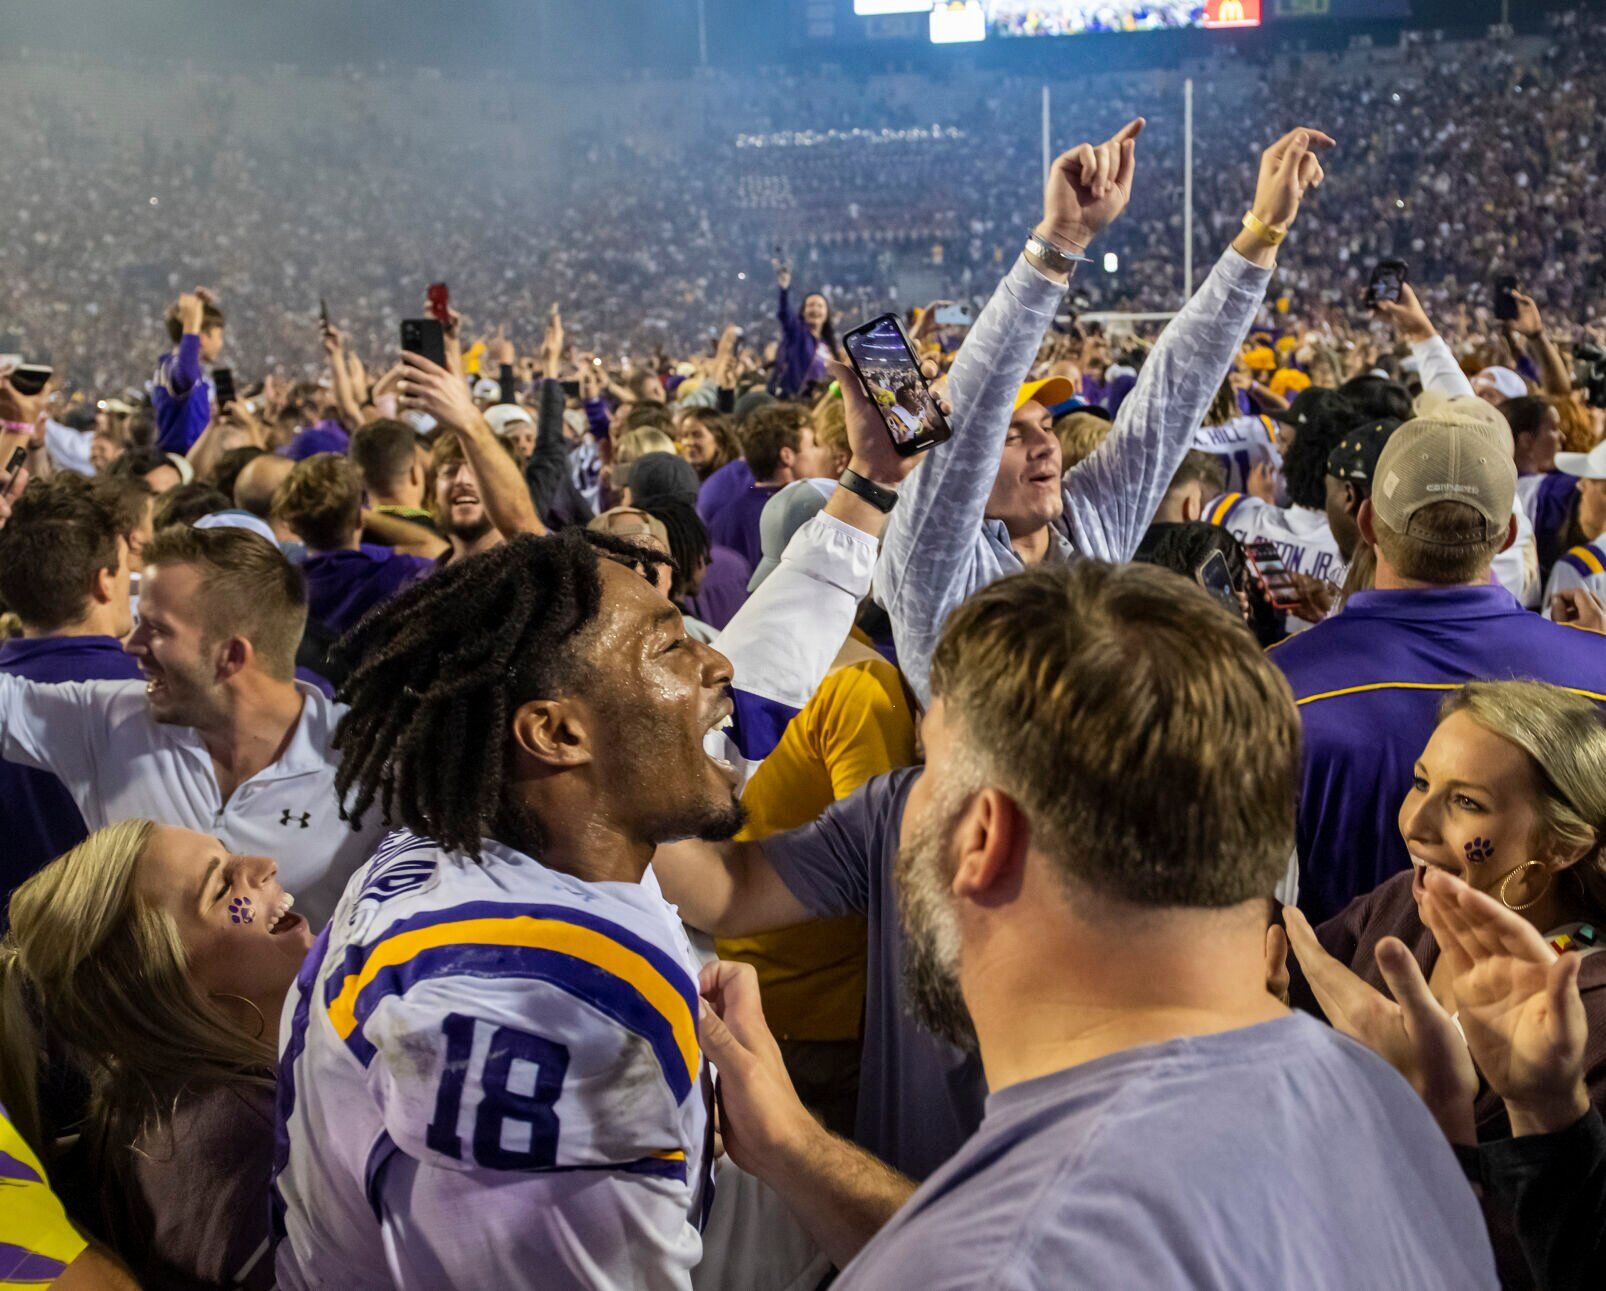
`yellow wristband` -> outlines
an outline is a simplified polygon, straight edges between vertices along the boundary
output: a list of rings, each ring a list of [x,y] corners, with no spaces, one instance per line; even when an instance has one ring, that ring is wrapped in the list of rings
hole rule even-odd
[[[1275,247],[1285,240],[1289,231],[1286,226],[1273,226],[1266,223],[1251,211],[1245,214],[1242,222],[1245,229],[1271,247]]]

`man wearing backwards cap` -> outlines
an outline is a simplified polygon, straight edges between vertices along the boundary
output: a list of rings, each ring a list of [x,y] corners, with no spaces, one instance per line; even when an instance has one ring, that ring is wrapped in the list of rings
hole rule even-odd
[[[1489,576],[1495,555],[1514,540],[1516,471],[1508,432],[1489,423],[1459,418],[1452,412],[1407,422],[1391,434],[1376,463],[1370,493],[1356,515],[1360,535],[1376,552],[1375,588],[1351,595],[1342,612],[1270,651],[1292,687],[1302,720],[1305,750],[1297,826],[1300,907],[1316,923],[1410,864],[1397,824],[1398,811],[1444,696],[1469,680],[1528,678],[1561,685],[1598,698],[1606,696],[1606,637],[1530,615]]]
[[[1131,559],[1261,304],[1276,255],[1306,188],[1322,181],[1316,151],[1334,142],[1321,132],[1301,128],[1280,139],[1264,155],[1252,208],[1237,238],[1204,284],[1162,334],[1100,451],[1061,477],[1060,447],[1051,429],[1050,408],[1076,394],[1068,381],[1024,382],[1075,267],[1092,239],[1122,213],[1130,197],[1141,118],[1099,146],[1083,145],[1057,158],[1045,189],[1044,218],[961,347],[950,374],[953,433],[910,478],[890,519],[874,592],[891,616],[901,666],[919,699],[927,699],[929,659],[944,621],[956,606],[989,582],[1043,561],[1065,562],[1078,555],[1116,562]]]

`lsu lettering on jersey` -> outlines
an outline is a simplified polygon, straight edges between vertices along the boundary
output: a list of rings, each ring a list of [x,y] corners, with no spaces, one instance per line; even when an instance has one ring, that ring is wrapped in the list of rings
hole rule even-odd
[[[478,863],[405,831],[390,835],[351,881],[330,924],[319,937],[286,1003],[279,1074],[274,1191],[277,1275],[280,1288],[478,1287],[689,1287],[711,1191],[709,1083],[696,1035],[698,959],[650,871],[641,884],[581,882],[489,840]]]
[[[1598,539],[1593,542],[1571,548],[1554,565],[1543,598],[1543,613],[1547,619],[1551,616],[1552,598],[1562,591],[1574,588],[1585,588],[1598,598],[1606,599],[1606,540]]]
[[[1277,423],[1268,416],[1240,416],[1218,426],[1201,426],[1195,435],[1194,449],[1212,454],[1220,460],[1226,471],[1225,491],[1241,493],[1248,488],[1250,471],[1257,465],[1268,465],[1274,470],[1281,470],[1282,461],[1278,444]]]

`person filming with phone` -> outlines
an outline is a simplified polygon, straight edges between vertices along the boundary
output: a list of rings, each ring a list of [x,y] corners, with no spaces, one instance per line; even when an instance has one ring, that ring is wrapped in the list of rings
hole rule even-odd
[[[1025,381],[1077,266],[1088,259],[1087,248],[1128,206],[1136,173],[1136,150],[1145,122],[1140,116],[1100,145],[1082,144],[1056,159],[1045,187],[1043,218],[962,345],[949,376],[952,435],[911,478],[889,525],[876,580],[876,598],[890,613],[900,662],[919,698],[927,700],[929,658],[950,611],[981,587],[1034,564],[1070,562],[1074,555],[1121,562],[1131,559],[1261,306],[1277,255],[1307,191],[1324,179],[1318,155],[1335,141],[1305,126],[1284,135],[1263,155],[1254,201],[1236,238],[1208,279],[1160,336],[1102,449],[1061,477],[1060,448],[1051,428],[1051,407],[1076,393],[1069,380]]]

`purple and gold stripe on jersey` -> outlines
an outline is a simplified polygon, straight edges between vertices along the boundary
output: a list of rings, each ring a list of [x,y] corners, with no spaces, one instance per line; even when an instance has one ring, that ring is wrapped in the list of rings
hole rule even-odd
[[[1571,549],[1560,559],[1584,577],[1606,573],[1606,564],[1592,545],[1582,545]]]
[[[1211,506],[1207,519],[1209,523],[1219,526],[1224,526],[1238,507],[1245,499],[1246,495],[1242,493],[1228,493],[1219,498]]]
[[[399,920],[372,943],[347,948],[344,962],[327,975],[323,1001],[334,1030],[366,1067],[376,1052],[364,1033],[364,1024],[385,999],[403,995],[419,982],[445,977],[520,979],[545,981],[576,997],[648,1042],[678,1103],[692,1091],[700,1068],[701,1054],[696,1032],[698,997],[692,977],[671,955],[616,922],[563,906],[475,902]]]

